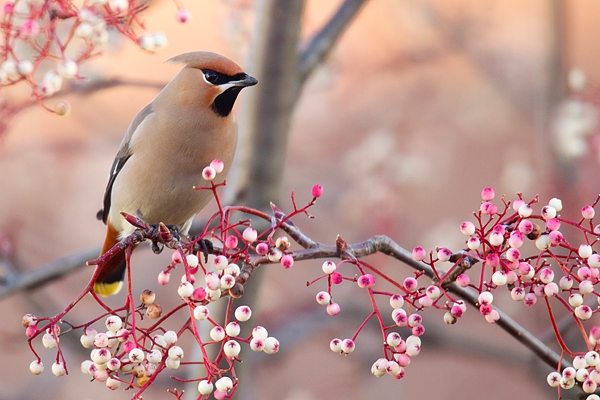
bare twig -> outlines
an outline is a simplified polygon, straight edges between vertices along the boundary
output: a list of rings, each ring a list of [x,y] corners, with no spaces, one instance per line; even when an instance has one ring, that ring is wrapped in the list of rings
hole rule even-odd
[[[362,7],[366,0],[345,0],[331,18],[300,52],[299,57],[299,79],[302,85],[317,67],[325,60],[344,31]]]

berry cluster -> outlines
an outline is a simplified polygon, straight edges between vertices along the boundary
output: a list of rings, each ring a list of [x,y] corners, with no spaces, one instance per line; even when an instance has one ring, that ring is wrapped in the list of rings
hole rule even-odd
[[[231,399],[238,386],[235,368],[241,348],[245,343],[254,351],[272,354],[278,351],[279,343],[264,327],[256,326],[246,335],[241,335],[242,324],[253,314],[249,306],[233,306],[234,300],[243,296],[244,285],[258,266],[276,262],[287,270],[297,261],[312,258],[340,258],[339,262],[328,260],[322,264],[319,276],[307,284],[325,283],[327,288],[316,293],[316,300],[331,317],[339,314],[343,309],[333,298],[334,287],[341,284],[355,284],[373,308],[351,337],[330,340],[330,350],[347,356],[355,350],[357,338],[368,321],[375,319],[381,331],[383,356],[374,361],[370,371],[378,377],[388,374],[397,379],[404,377],[407,367],[420,352],[425,331],[423,313],[428,307],[444,311],[443,320],[449,325],[457,323],[467,310],[468,304],[475,305],[486,321],[503,327],[510,318],[494,306],[494,297],[505,292],[514,300],[529,306],[544,303],[562,351],[554,359],[556,371],[548,375],[548,383],[561,391],[577,386],[593,400],[600,380],[600,327],[583,325],[598,309],[600,294],[594,288],[600,281],[600,255],[594,251],[600,232],[600,226],[594,224],[596,202],[581,209],[581,218],[574,222],[562,217],[562,202],[554,197],[535,214],[537,197],[526,203],[520,194],[512,203],[502,198],[499,204],[494,203],[494,190],[486,187],[482,192],[482,202],[472,221],[464,221],[459,230],[466,237],[464,248],[454,252],[444,247],[429,253],[419,246],[408,252],[385,237],[376,237],[366,242],[349,245],[339,236],[334,246],[324,246],[307,238],[290,220],[301,213],[312,218],[308,211],[324,190],[317,184],[312,190],[312,200],[303,207],[298,207],[292,192],[293,211],[287,215],[274,205],[272,215],[244,207],[222,207],[216,190],[225,183],[216,184],[214,179],[223,169],[223,163],[215,159],[202,175],[211,185],[196,190],[211,190],[217,202],[218,211],[210,219],[197,240],[177,240],[162,224],[157,231],[131,216],[124,216],[139,229],[119,245],[125,248],[147,239],[175,250],[169,265],[158,274],[158,284],[167,285],[177,268],[183,269],[176,291],[180,304],[166,313],[156,302],[156,295],[150,289],[142,292],[138,306],[134,304],[129,274],[127,299],[123,308],[111,309],[94,296],[105,311],[102,315],[81,325],[67,324],[70,329],[83,329],[82,344],[93,349],[81,369],[114,390],[123,384],[137,389],[138,397],[161,371],[189,364],[202,364],[206,373],[190,381],[198,382],[200,398]],[[60,314],[52,318],[40,318],[27,314],[23,320],[30,346],[37,358],[30,366],[34,375],[43,372],[43,365],[32,345],[32,340],[41,334],[44,347],[58,349],[52,370],[56,376],[67,374],[66,363],[59,347],[60,322],[65,323],[64,316],[88,293],[93,294],[93,278],[84,292]],[[404,278],[391,277],[363,258],[379,250],[413,267],[416,272]],[[556,307],[562,307],[571,315],[586,348],[584,352],[574,351],[565,344],[554,316]],[[184,360],[184,351],[175,343],[184,334],[191,334],[201,350],[202,360]],[[270,222],[270,227],[261,233],[251,227],[250,219],[233,221],[231,215],[234,210]],[[224,315],[214,319],[207,305],[224,297],[228,303]],[[187,322],[174,328],[170,318],[179,311],[187,312]],[[562,233],[567,225],[576,232],[574,245]],[[107,330],[99,333],[91,326],[103,318]],[[206,255],[200,250],[207,239],[215,249]],[[91,264],[102,266],[111,255],[110,251]],[[202,340],[199,325],[209,332],[210,340]],[[217,355],[209,358],[207,346],[217,346]],[[379,290],[384,283],[397,288],[396,292]],[[385,297],[391,309],[386,310],[377,300]],[[292,241],[304,248],[292,251]],[[142,326],[143,317],[151,321],[150,326]],[[282,229],[288,236],[274,237]],[[182,395],[174,390],[177,399]]]
[[[80,79],[79,68],[82,63],[100,54],[102,48],[109,40],[109,32],[113,30],[138,44],[140,48],[150,51],[167,45],[166,35],[161,32],[140,34],[136,31],[145,31],[145,26],[139,15],[149,4],[135,0],[98,0],[86,1],[79,5],[71,0],[52,1],[9,0],[4,3],[0,24],[3,40],[0,56],[0,87],[24,82],[30,85],[33,98],[45,108],[60,115],[68,114],[69,104],[63,101],[57,103],[51,110],[43,104],[43,98],[52,95],[60,90],[65,79]],[[187,22],[191,17],[191,13],[176,2],[178,9],[176,17],[179,22]]]

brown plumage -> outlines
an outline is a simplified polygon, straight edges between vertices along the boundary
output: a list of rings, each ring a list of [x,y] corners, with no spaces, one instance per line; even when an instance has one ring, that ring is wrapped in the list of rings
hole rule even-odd
[[[226,168],[217,177],[216,183],[223,180],[232,162],[237,142],[237,127],[231,109],[241,89],[256,84],[257,80],[244,73],[240,67],[229,59],[214,53],[204,52],[191,52],[174,57],[168,61],[185,64],[184,68],[167,84],[154,100],[142,109],[133,120],[126,133],[115,158],[104,197],[104,206],[97,216],[107,224],[107,233],[101,255],[107,251],[123,237],[133,232],[134,227],[125,221],[119,212],[125,212],[138,217],[149,224],[163,223],[177,226],[182,234],[187,234],[193,218],[212,198],[210,191],[195,191],[192,186],[202,184],[202,170],[214,159],[222,160]],[[117,293],[121,288],[125,271],[124,254],[122,251],[103,267],[94,286],[96,293],[105,296]]]

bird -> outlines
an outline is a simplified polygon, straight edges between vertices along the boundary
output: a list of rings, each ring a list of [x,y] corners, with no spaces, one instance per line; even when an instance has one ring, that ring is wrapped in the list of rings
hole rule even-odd
[[[177,228],[180,234],[187,235],[193,218],[212,198],[212,192],[194,190],[194,186],[202,182],[202,170],[217,158],[226,166],[215,183],[222,182],[233,160],[237,142],[237,125],[231,111],[241,89],[258,84],[258,80],[244,72],[240,66],[224,56],[212,52],[196,51],[178,55],[166,61],[172,63],[183,64],[183,68],[159,93],[151,102],[139,111],[130,124],[121,143],[112,166],[103,201],[103,207],[96,216],[107,225],[106,235],[100,256],[112,248],[118,241],[132,233],[136,228],[125,220],[121,212],[135,216],[149,225],[161,223]],[[122,288],[126,269],[125,252],[121,251],[101,266],[93,287],[95,294],[105,297],[118,293]]]

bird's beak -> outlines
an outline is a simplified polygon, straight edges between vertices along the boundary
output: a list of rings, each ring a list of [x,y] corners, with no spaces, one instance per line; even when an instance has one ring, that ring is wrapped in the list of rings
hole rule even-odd
[[[253,86],[257,84],[258,80],[255,78],[251,76],[246,74],[244,78],[240,80],[236,81],[232,81],[228,83],[232,86],[243,87]]]

